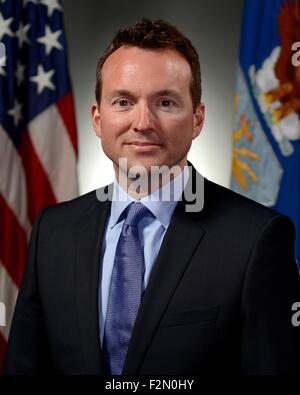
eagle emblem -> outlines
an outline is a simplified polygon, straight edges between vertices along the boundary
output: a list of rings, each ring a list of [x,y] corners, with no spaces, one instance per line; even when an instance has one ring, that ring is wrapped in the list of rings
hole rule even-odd
[[[300,4],[299,0],[285,0],[282,5],[278,17],[278,30],[280,38],[280,46],[275,47],[263,63],[260,69],[256,70],[255,66],[251,65],[249,69],[249,75],[254,94],[268,126],[281,151],[282,155],[289,156],[293,154],[294,150],[292,142],[300,139],[300,67],[296,67],[292,65],[293,49],[293,44],[300,41]]]

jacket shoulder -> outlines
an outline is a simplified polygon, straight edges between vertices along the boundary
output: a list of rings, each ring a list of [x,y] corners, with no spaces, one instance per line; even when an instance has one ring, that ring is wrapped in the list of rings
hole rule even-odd
[[[205,197],[208,201],[207,204],[210,214],[217,217],[222,218],[223,221],[227,221],[229,224],[242,223],[247,227],[260,227],[275,218],[280,218],[290,223],[292,222],[286,215],[281,214],[269,207],[267,207],[253,200],[208,180],[205,180]]]
[[[40,213],[36,220],[37,222],[41,218],[43,218],[43,223],[60,225],[58,224],[66,224],[71,225],[76,223],[88,214],[94,210],[101,210],[104,206],[104,202],[98,199],[99,192],[104,195],[105,192],[109,186],[105,186],[97,190],[94,190],[85,194],[68,201],[55,204],[55,205],[45,207]]]

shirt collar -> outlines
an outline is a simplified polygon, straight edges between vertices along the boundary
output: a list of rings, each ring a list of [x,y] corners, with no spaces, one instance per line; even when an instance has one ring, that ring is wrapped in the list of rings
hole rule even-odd
[[[155,190],[155,191],[139,200],[132,197],[122,188],[115,177],[113,186],[113,190],[111,210],[111,214],[109,223],[109,227],[113,228],[120,220],[121,215],[130,203],[139,201],[145,205],[162,225],[166,229],[170,222],[174,210],[178,201],[181,197],[189,177],[189,173],[188,166],[185,166],[182,172],[177,175],[171,182],[164,185],[159,189]]]

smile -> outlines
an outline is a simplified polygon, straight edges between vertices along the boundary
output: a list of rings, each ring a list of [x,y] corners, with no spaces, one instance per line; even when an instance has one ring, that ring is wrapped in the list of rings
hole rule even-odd
[[[136,142],[127,144],[129,146],[134,150],[140,152],[142,152],[154,150],[158,149],[160,146],[159,144],[151,143],[147,143]]]
[[[133,143],[128,143],[128,145],[141,146],[141,147],[154,146],[158,146],[160,145],[156,143],[146,142],[131,142]]]

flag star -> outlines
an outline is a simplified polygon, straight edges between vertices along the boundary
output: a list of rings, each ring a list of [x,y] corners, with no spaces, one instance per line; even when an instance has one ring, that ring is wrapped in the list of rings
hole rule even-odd
[[[22,82],[24,79],[24,77],[25,65],[23,65],[19,62],[18,61],[17,68],[15,74],[15,75],[17,79],[17,85],[19,86]]]
[[[47,55],[51,52],[53,48],[56,48],[60,50],[64,48],[63,47],[58,41],[58,37],[62,34],[62,30],[58,30],[55,32],[51,31],[50,27],[47,25],[45,29],[45,34],[44,36],[37,39],[38,42],[44,44],[45,46],[46,51],[46,55]]]
[[[59,5],[58,0],[41,0],[41,4],[42,4],[48,7],[48,16],[50,17],[53,13],[55,9],[60,10],[62,10],[62,8],[60,4]]]
[[[21,104],[16,100],[15,99],[14,107],[7,112],[7,113],[13,117],[14,125],[16,127],[22,119],[22,114],[21,112],[22,108],[22,104]]]
[[[38,87],[38,94],[39,94],[46,88],[53,90],[55,90],[55,86],[53,84],[50,80],[52,76],[53,76],[55,72],[54,70],[50,70],[46,72],[42,65],[40,65],[42,64],[38,65],[38,72],[36,76],[30,77],[30,80],[36,83]]]
[[[28,37],[27,38],[27,33],[30,28],[30,24],[23,26],[23,23],[21,23],[19,28],[15,33],[17,38],[19,42],[18,44],[20,48],[22,47],[25,42],[29,44],[30,43]]]
[[[5,19],[4,19],[2,14],[0,11],[0,41],[5,34],[6,34],[10,36],[13,36],[13,32],[12,31],[9,27],[9,26],[12,22],[13,21],[13,17]]]

